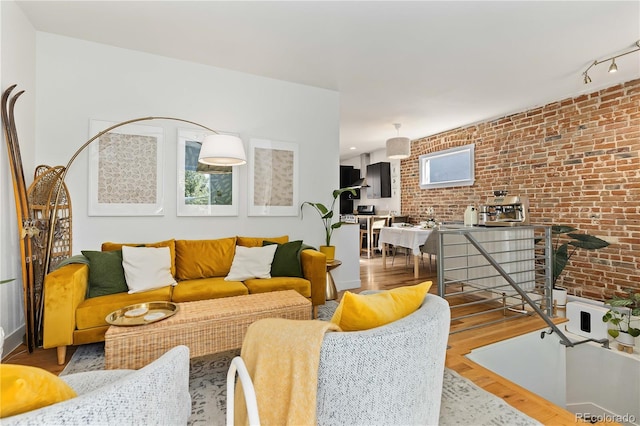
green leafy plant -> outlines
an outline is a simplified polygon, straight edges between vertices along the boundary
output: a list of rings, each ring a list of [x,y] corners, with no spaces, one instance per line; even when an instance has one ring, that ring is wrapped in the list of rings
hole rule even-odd
[[[608,300],[604,302],[612,307],[623,308],[627,308],[631,311],[624,312],[614,309],[610,309],[602,318],[603,322],[612,324],[615,328],[609,329],[608,334],[615,338],[622,333],[627,333],[634,337],[640,336],[640,328],[631,327],[630,323],[633,316],[640,316],[640,293],[636,293],[633,289],[627,289],[627,295],[623,297],[614,295],[613,299]]]
[[[595,250],[609,246],[609,243],[599,238],[586,234],[580,234],[574,233],[577,229],[567,225],[552,225],[552,235],[557,236],[553,245],[553,287],[556,288],[556,283],[559,277],[567,265],[569,261],[578,249]],[[572,240],[560,244],[559,236],[564,234]]]
[[[12,279],[0,280],[0,284],[8,283],[13,281],[15,280],[13,277]]]
[[[310,205],[317,211],[321,218],[325,229],[325,238],[326,246],[330,246],[332,234],[334,230],[340,228],[344,222],[340,221],[333,223],[335,203],[342,193],[347,192],[351,192],[354,196],[356,195],[355,188],[351,187],[334,190],[332,194],[334,198],[329,209],[324,204],[305,201],[302,204],[300,208],[302,213],[304,205]]]

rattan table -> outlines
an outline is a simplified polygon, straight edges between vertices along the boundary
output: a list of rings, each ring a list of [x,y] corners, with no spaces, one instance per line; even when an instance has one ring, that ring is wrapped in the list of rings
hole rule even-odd
[[[177,345],[189,346],[191,358],[224,351],[241,347],[248,326],[259,319],[268,318],[283,318],[303,320],[310,320],[312,313],[311,302],[295,291],[287,290],[192,302],[178,303],[179,309],[176,314],[165,320],[146,325],[125,327],[111,326],[105,334],[105,369],[138,369],[158,358],[169,349]]]

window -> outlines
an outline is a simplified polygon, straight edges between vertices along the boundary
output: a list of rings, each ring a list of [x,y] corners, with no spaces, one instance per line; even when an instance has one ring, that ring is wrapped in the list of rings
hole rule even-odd
[[[420,184],[421,189],[426,189],[459,186],[471,186],[474,182],[474,144],[470,144],[464,146],[458,147],[419,156]]]

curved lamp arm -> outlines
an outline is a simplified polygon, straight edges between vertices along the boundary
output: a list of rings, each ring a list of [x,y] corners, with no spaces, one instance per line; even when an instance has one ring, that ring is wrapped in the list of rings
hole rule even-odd
[[[132,119],[115,124],[103,130],[92,137],[77,149],[66,165],[61,171],[59,176],[60,182],[57,188],[53,201],[54,205],[52,210],[48,233],[47,248],[45,253],[44,274],[46,275],[49,271],[49,267],[51,252],[53,245],[53,238],[58,217],[58,204],[64,181],[70,167],[79,154],[93,142],[105,134],[117,128],[130,124],[138,122],[154,120],[165,120],[176,121],[191,124],[200,127],[217,135],[219,133],[206,126],[192,121],[174,117],[156,116],[143,117]],[[226,166],[245,164],[245,158],[244,148],[235,152],[238,156],[232,159],[238,161],[227,161]]]

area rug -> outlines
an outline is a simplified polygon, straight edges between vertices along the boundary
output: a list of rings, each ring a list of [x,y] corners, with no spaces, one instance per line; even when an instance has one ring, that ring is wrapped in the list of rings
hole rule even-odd
[[[510,406],[501,399],[482,389],[452,370],[445,368],[440,419],[439,425],[541,425],[537,421]],[[190,392],[192,399],[192,412],[188,425],[225,425],[226,401],[226,375],[231,359],[239,353],[239,349],[192,359],[190,371]],[[61,375],[71,374],[86,371],[104,369],[104,343],[97,343],[79,346]]]

